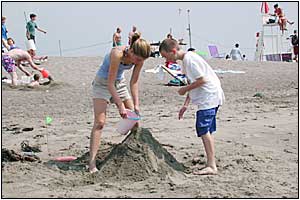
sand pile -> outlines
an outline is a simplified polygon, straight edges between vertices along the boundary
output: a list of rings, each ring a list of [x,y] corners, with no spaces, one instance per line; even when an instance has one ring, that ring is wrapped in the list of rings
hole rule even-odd
[[[171,176],[178,174],[178,172],[183,172],[188,169],[181,163],[180,163],[154,138],[149,130],[144,128],[138,128],[130,133],[120,144],[113,144],[109,142],[102,142],[96,156],[98,172],[83,178],[83,182],[87,181],[100,182],[104,180],[113,182],[118,181],[143,181],[151,177],[154,177],[163,180]],[[88,152],[75,160],[67,163],[62,163],[54,161],[48,161],[49,166],[54,165],[61,169],[66,171],[70,170],[83,171],[88,161],[89,155]],[[81,184],[78,177],[76,179],[77,184]]]
[[[176,171],[182,171],[186,168],[180,163],[165,149],[162,146],[152,135],[148,129],[140,128],[136,130],[131,132],[123,141],[123,142],[115,146],[104,160],[97,166],[99,170],[99,175],[106,180],[119,180],[138,181],[142,181],[150,177],[154,177],[155,176],[164,179],[168,175],[172,175]]]

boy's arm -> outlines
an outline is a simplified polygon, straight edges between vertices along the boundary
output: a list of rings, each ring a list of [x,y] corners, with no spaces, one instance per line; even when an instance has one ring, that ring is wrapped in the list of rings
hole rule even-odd
[[[41,72],[43,69],[38,67],[39,66],[35,65],[30,55],[26,52],[27,53],[26,56],[26,61],[28,61],[30,66],[34,69]]]
[[[184,87],[181,87],[178,91],[179,95],[186,95],[184,94],[196,88],[201,87],[204,83],[205,85],[206,80],[205,82],[204,77],[201,77],[199,78],[194,82],[191,84]]]
[[[190,99],[189,94],[187,94],[183,107],[188,107],[189,103],[190,103]]]
[[[178,117],[179,120],[183,118],[183,115],[185,111],[186,111],[189,104],[190,100],[189,94],[188,94],[185,100],[183,107],[180,109]]]
[[[26,36],[28,40],[30,39],[30,35],[28,27],[28,22],[26,25]]]
[[[17,67],[24,73],[28,76],[31,76],[31,73],[29,72],[22,66],[21,65],[20,61],[17,61],[16,64]]]
[[[44,33],[45,35],[46,33],[47,32],[39,28],[36,28],[37,30]]]
[[[30,37],[28,30],[26,30],[26,36],[29,41]]]

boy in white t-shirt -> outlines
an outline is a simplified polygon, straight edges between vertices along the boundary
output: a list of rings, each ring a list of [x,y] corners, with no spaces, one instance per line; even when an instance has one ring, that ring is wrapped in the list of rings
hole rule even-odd
[[[216,131],[216,116],[218,108],[224,102],[224,94],[219,79],[213,70],[205,60],[193,52],[186,52],[181,49],[180,48],[176,40],[166,39],[160,44],[159,50],[162,56],[166,58],[166,61],[173,61],[182,60],[183,64],[182,68],[184,74],[188,77],[189,85],[180,88],[177,92],[181,95],[187,95],[184,105],[179,112],[179,119],[183,118],[183,115],[190,101],[194,104],[198,106],[198,110],[196,114],[196,128],[198,137],[201,137],[202,139],[207,157],[207,166],[199,171],[192,172],[197,175],[210,175],[217,174],[217,169],[215,161],[214,139],[211,133]]]

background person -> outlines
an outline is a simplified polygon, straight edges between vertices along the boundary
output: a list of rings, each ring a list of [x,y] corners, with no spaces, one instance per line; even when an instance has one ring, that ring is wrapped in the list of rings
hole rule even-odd
[[[121,38],[121,28],[118,27],[116,30],[116,31],[113,35],[113,47],[120,46],[122,45]]]
[[[34,42],[35,43],[36,43],[35,36],[35,29],[37,29],[39,31],[44,33],[45,35],[46,33],[47,32],[43,30],[38,27],[35,21],[36,21],[37,15],[35,14],[30,14],[30,20],[31,21],[27,22],[26,27],[26,36],[28,40],[32,39]]]

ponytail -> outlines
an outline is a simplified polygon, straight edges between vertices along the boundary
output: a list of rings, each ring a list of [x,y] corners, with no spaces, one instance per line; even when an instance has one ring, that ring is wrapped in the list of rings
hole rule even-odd
[[[141,58],[148,59],[146,58],[150,57],[151,51],[150,45],[146,40],[139,38],[141,37],[141,33],[140,32],[137,32],[132,36],[131,40],[130,49],[133,49],[133,53],[138,56],[143,57]]]
[[[131,41],[130,48],[132,48],[134,42],[138,40],[141,36],[141,33],[139,32],[135,32],[133,36],[131,37]]]

